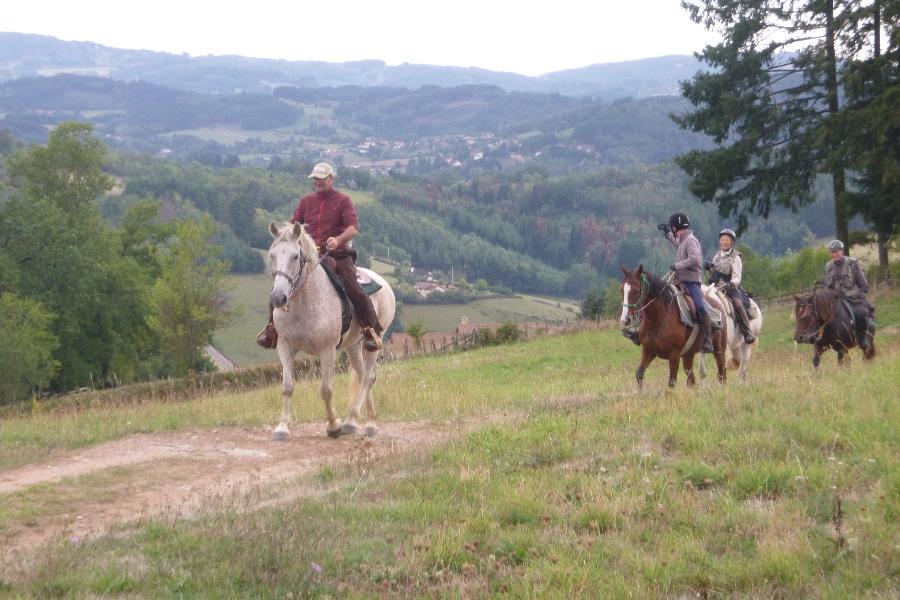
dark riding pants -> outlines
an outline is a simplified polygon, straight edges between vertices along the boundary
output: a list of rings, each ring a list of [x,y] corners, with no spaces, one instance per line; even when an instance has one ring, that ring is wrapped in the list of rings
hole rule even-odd
[[[702,319],[707,316],[707,313],[701,290],[701,284],[698,282],[682,282],[682,284],[688,291],[695,306],[698,318]]]
[[[379,335],[383,330],[377,318],[371,299],[362,289],[356,278],[355,266],[352,257],[346,256],[334,257],[335,266],[334,270],[340,276],[354,309],[355,314],[362,328],[372,327]]]

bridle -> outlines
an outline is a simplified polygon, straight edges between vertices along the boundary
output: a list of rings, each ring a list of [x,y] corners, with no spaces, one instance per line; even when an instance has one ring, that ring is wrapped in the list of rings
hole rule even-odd
[[[306,273],[301,284],[300,279],[304,272],[304,268],[312,261],[307,255],[303,254],[301,249],[300,256],[300,265],[296,276],[292,277],[289,273],[281,270],[276,270],[272,272],[273,280],[279,276],[284,277],[290,283],[290,288],[287,295],[288,299],[292,299],[307,283],[312,272],[325,259],[329,252],[326,250]],[[299,244],[293,242],[299,248]],[[288,240],[283,240],[283,242],[288,242]]]
[[[642,273],[640,278],[641,290],[637,303],[631,303],[623,302],[623,307],[631,308],[635,308],[639,307],[637,311],[639,321],[643,319],[643,314],[645,309],[658,299],[658,295],[651,298],[648,302],[644,303],[644,300],[648,294],[650,286],[649,280],[646,273]],[[661,279],[665,283],[670,278],[674,272],[670,270],[670,273]]]
[[[829,319],[825,320],[820,317],[814,292],[807,301],[797,303],[798,315],[799,319],[799,307],[808,307],[810,311],[810,316],[812,320],[812,328],[806,332],[812,334],[815,330],[815,339],[821,338],[824,334],[824,330],[837,318],[840,311],[840,307],[839,300],[837,307],[832,313]]]

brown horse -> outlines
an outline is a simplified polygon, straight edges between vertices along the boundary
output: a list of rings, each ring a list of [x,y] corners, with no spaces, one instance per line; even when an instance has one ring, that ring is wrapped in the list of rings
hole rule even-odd
[[[819,367],[821,354],[831,347],[837,354],[838,365],[843,364],[843,359],[850,349],[859,345],[853,323],[853,315],[841,300],[841,296],[837,291],[826,288],[818,288],[809,294],[792,296],[795,301],[794,316],[796,321],[794,339],[797,343],[810,343],[814,345],[814,355],[812,360],[814,367]],[[874,326],[870,326],[866,335],[871,336],[867,348],[863,350],[863,358],[867,360],[872,359],[876,354],[874,338]]]
[[[637,269],[630,271],[620,265],[624,275],[622,283],[623,308],[620,320],[623,327],[636,317],[640,323],[637,334],[642,351],[641,361],[635,375],[641,390],[645,371],[654,358],[666,359],[669,363],[669,387],[674,387],[677,380],[678,366],[681,359],[687,378],[687,384],[692,387],[696,382],[693,370],[694,357],[699,351],[703,341],[699,324],[687,328],[681,321],[675,295],[666,280],[657,278],[644,270],[641,264]],[[713,332],[712,338],[718,373],[718,380],[724,383],[726,379],[725,354],[725,338],[724,331]]]

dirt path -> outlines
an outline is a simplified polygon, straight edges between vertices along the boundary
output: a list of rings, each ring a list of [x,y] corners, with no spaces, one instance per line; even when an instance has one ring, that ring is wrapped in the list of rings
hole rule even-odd
[[[225,372],[234,371],[237,367],[231,360],[220,351],[211,345],[207,345],[204,350],[220,371]]]
[[[79,540],[105,532],[109,527],[148,516],[167,514],[189,516],[215,499],[227,506],[228,499],[240,501],[245,508],[274,504],[313,493],[295,482],[279,487],[283,483],[328,465],[364,464],[371,460],[414,451],[448,439],[459,429],[450,424],[440,425],[416,422],[383,423],[376,438],[347,436],[334,440],[326,437],[322,423],[294,425],[289,441],[273,442],[271,427],[245,428],[237,427],[154,434],[139,434],[59,457],[49,462],[0,472],[0,503],[7,507],[7,517],[0,513],[0,557],[22,552],[53,539]]]

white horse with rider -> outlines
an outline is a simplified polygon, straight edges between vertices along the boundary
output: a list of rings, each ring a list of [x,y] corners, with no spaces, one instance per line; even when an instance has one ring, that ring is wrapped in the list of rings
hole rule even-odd
[[[326,433],[332,437],[358,432],[361,409],[366,406],[366,420],[363,433],[372,437],[377,431],[373,392],[377,359],[380,352],[363,351],[364,335],[354,315],[348,331],[342,335],[342,302],[322,263],[315,242],[300,223],[279,226],[271,222],[269,228],[274,240],[268,252],[274,280],[270,298],[274,311],[273,318],[278,334],[276,349],[283,369],[282,398],[283,402],[281,419],[273,434],[276,440],[287,439],[292,418],[291,401],[294,385],[293,371],[296,352],[300,351],[319,358],[321,377],[320,395],[325,405],[327,420]],[[353,376],[348,418],[343,422],[336,416],[332,403],[333,383],[337,350],[346,351]],[[380,285],[380,289],[370,295],[379,322],[383,330],[387,330],[394,318],[396,306],[395,296],[389,284],[378,274],[370,270],[357,267],[364,277]]]
[[[704,265],[710,273],[710,285],[701,286],[701,290],[707,303],[719,309],[727,335],[725,361],[728,368],[737,369],[741,379],[745,379],[751,355],[762,328],[763,318],[761,309],[752,298],[747,298],[747,308],[745,308],[743,292],[740,287],[743,273],[743,264],[741,254],[735,247],[736,235],[734,230],[726,228],[719,233],[720,250],[715,254],[712,260]],[[705,364],[701,357],[700,372],[705,376]]]

